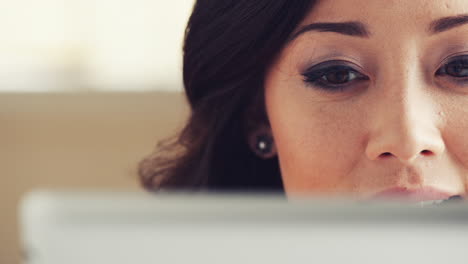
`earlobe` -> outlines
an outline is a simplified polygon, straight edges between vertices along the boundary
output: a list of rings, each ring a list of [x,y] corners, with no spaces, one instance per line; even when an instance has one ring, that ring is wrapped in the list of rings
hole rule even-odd
[[[272,134],[271,129],[263,125],[262,127],[255,130],[250,133],[249,138],[249,145],[251,150],[259,157],[263,159],[269,159],[275,157],[277,154],[276,148]]]

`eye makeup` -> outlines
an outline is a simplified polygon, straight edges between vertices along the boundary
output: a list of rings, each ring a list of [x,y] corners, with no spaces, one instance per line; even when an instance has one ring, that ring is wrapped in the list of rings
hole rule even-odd
[[[437,71],[436,75],[440,76],[445,75],[450,76],[454,78],[468,78],[468,55],[459,55],[461,56],[456,56],[448,58]]]
[[[464,89],[462,90],[464,93],[468,85],[468,54],[459,54],[446,58],[441,64],[435,73],[435,77],[439,83],[441,87],[457,89]]]
[[[302,72],[303,80],[306,85],[313,88],[325,91],[329,93],[339,93],[352,88],[356,85],[369,80],[369,77],[359,71],[359,67],[354,64],[354,63],[343,60],[330,60],[313,65]],[[445,59],[440,65],[435,74],[435,76],[458,86],[468,86],[468,54],[457,54]]]
[[[361,73],[353,63],[341,60],[332,60],[319,63],[308,68],[302,73],[303,80],[308,86],[334,93],[337,92],[341,92],[360,82],[370,80],[367,76]]]

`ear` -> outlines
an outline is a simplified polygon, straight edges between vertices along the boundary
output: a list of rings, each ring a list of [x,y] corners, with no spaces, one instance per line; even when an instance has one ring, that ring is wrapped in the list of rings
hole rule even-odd
[[[269,159],[275,157],[277,153],[272,131],[266,111],[263,93],[263,89],[259,89],[257,93],[252,98],[245,111],[243,116],[244,124],[244,135],[251,151],[255,153],[259,157],[263,159]]]
[[[277,152],[273,136],[272,131],[270,127],[266,125],[259,125],[258,127],[250,131],[248,135],[248,141],[250,149],[259,157],[263,159],[269,159],[275,157],[277,154]]]

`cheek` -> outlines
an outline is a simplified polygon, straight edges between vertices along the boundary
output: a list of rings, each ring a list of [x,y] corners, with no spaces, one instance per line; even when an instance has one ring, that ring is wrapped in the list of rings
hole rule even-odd
[[[468,168],[468,119],[467,120],[468,112],[468,108],[465,106],[468,105],[468,100],[464,100],[463,102],[452,103],[450,106],[446,106],[443,118],[447,120],[443,132],[444,141],[446,144],[447,152],[454,156],[453,158],[458,162],[460,167],[463,168]],[[467,170],[461,174],[465,175],[468,175],[468,170],[468,169],[464,169]],[[468,176],[467,177],[466,182],[468,182]]]
[[[268,87],[266,92],[267,110],[275,141],[277,147],[284,187],[288,193],[315,193],[352,192],[355,179],[349,174],[363,153],[363,131],[361,127],[363,116],[354,106],[342,103],[324,102],[314,101],[309,95],[306,87],[288,86],[276,86]],[[303,91],[298,94],[292,90]]]

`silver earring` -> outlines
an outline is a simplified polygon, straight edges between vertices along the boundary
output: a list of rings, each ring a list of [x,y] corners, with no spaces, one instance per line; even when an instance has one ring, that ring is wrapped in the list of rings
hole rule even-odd
[[[271,137],[265,134],[261,134],[263,135],[258,135],[256,138],[256,149],[260,155],[266,156],[272,152],[273,140]]]

